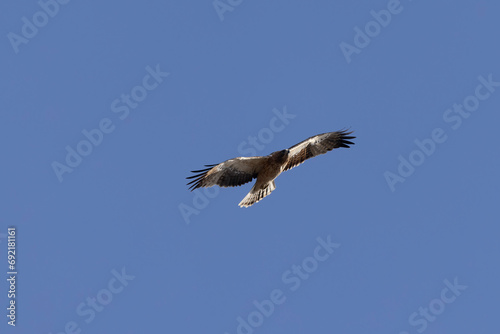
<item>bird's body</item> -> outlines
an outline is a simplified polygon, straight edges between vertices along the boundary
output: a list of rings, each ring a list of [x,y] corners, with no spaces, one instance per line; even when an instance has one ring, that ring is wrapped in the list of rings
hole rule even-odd
[[[257,179],[255,184],[251,190],[239,204],[242,207],[248,207],[270,194],[276,187],[274,181],[282,172],[284,164],[288,156],[288,150],[284,150],[275,152],[267,156],[263,157],[262,165],[264,166],[257,175]]]
[[[210,187],[216,185],[223,187],[229,187],[242,185],[256,178],[256,183],[245,197],[239,204],[240,207],[248,207],[259,201],[268,195],[276,188],[274,180],[283,172],[296,166],[302,163],[309,158],[325,153],[335,148],[342,147],[350,148],[347,146],[355,144],[348,140],[356,138],[348,135],[353,132],[339,131],[335,132],[326,133],[311,137],[287,149],[274,152],[267,156],[249,157],[240,157],[228,160],[216,165],[206,165],[208,168],[191,172],[196,173],[200,173],[187,178],[192,180],[189,184],[191,190],[201,187]]]

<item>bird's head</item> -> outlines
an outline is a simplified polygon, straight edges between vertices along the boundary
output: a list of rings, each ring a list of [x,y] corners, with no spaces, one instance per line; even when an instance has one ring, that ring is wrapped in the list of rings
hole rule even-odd
[[[288,149],[284,149],[286,150],[277,151],[273,153],[274,158],[278,160],[285,160],[287,158],[289,150]]]

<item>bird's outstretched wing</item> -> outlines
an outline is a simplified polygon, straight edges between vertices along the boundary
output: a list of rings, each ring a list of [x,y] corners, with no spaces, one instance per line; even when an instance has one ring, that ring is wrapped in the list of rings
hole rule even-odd
[[[231,159],[215,165],[206,165],[206,169],[191,171],[198,174],[186,178],[189,179],[194,179],[187,184],[192,186],[190,186],[191,191],[197,188],[204,187],[210,187],[216,185],[223,187],[229,187],[240,186],[253,180],[266,163],[266,157],[239,157],[237,158]]]
[[[353,136],[349,136],[352,132],[347,132],[347,130],[341,130],[341,131],[325,133],[314,136],[307,139],[289,148],[288,158],[284,166],[283,171],[287,170],[299,165],[308,159],[319,155],[324,154],[333,149],[341,147],[349,148],[349,145],[354,145],[354,143],[348,140],[357,138]]]

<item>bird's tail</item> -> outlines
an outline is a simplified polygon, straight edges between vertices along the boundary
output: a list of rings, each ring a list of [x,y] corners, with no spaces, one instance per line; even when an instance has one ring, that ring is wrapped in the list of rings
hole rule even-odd
[[[256,203],[262,199],[270,194],[276,187],[275,185],[274,180],[262,185],[257,186],[257,182],[250,191],[243,199],[239,204],[240,207],[248,207]]]

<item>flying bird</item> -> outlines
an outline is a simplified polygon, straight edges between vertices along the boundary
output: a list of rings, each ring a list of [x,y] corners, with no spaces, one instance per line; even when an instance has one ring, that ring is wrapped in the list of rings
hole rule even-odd
[[[341,131],[325,133],[313,136],[287,149],[274,152],[267,156],[245,157],[239,157],[225,161],[221,163],[212,165],[205,165],[206,169],[191,171],[197,174],[186,178],[188,179],[194,179],[186,185],[191,185],[189,189],[193,190],[202,187],[211,187],[215,185],[222,187],[230,187],[239,186],[249,182],[256,178],[256,182],[250,191],[239,204],[240,207],[248,207],[258,202],[262,199],[270,194],[276,188],[274,180],[283,172],[301,164],[306,160],[319,155],[324,154],[333,149],[341,147],[348,148],[355,143],[349,141],[357,137],[349,136],[353,131],[341,130]]]

